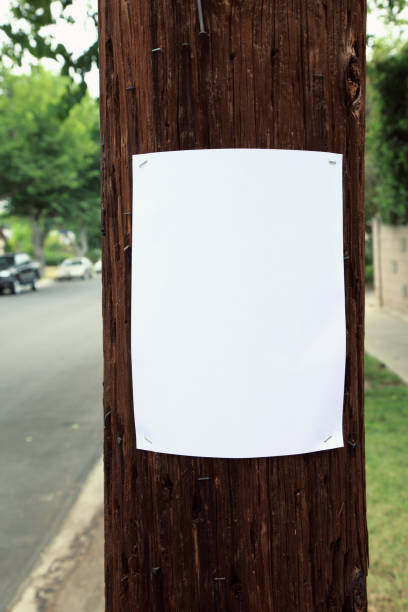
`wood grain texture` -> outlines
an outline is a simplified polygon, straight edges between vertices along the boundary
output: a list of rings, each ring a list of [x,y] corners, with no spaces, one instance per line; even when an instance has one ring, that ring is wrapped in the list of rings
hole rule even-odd
[[[99,0],[101,92],[104,354],[105,358],[105,444],[106,610],[111,611],[268,611],[279,612],[324,610],[366,611],[367,536],[365,510],[363,395],[363,255],[364,251],[363,180],[365,40],[365,0],[202,0],[206,34],[200,34],[196,0]],[[149,453],[135,449],[130,360],[131,154],[182,149],[225,147],[282,148],[331,151],[344,154],[344,221],[347,339],[346,385],[344,411],[345,449],[288,457],[245,460],[202,459]]]

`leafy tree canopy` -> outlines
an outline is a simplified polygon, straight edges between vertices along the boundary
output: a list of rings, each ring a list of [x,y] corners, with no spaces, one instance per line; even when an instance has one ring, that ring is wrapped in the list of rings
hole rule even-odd
[[[397,24],[403,22],[402,13],[407,6],[407,0],[369,0],[369,7],[371,10],[376,9],[380,11],[380,14],[385,21],[389,23],[395,23]]]
[[[98,246],[100,242],[100,194],[99,190],[100,180],[99,137],[99,112],[95,100],[86,95],[71,110],[61,129],[61,134],[64,141],[65,157],[67,166],[75,169],[75,176],[70,189],[70,199],[71,203],[65,215],[65,225],[74,231],[80,238],[83,254],[87,251],[89,239],[92,247]]]
[[[368,71],[370,85],[372,93],[369,111],[368,150],[370,162],[374,168],[376,177],[374,186],[371,209],[371,213],[377,212],[385,223],[401,224],[408,223],[408,95],[408,43],[398,46],[392,48],[384,44],[376,46],[373,58]]]
[[[41,258],[41,242],[51,223],[64,223],[68,220],[83,218],[86,225],[88,210],[97,209],[99,163],[97,121],[98,114],[96,101],[87,94],[78,102],[72,105],[67,103],[67,91],[71,91],[74,86],[67,77],[52,75],[40,67],[35,67],[30,75],[17,76],[3,71],[0,76],[0,198],[9,198],[10,213],[29,217],[33,225],[35,237],[41,232],[36,245],[36,255]]]
[[[49,58],[59,61],[62,65],[62,75],[72,75],[73,72],[80,76],[82,92],[86,89],[84,78],[87,72],[91,70],[93,64],[97,64],[98,56],[97,40],[77,58],[63,45],[47,33],[47,27],[56,24],[58,19],[64,19],[69,23],[73,23],[72,17],[67,14],[67,9],[73,4],[73,0],[11,0],[9,8],[11,19],[10,23],[1,24],[0,28],[7,37],[2,49],[3,55],[7,56],[16,64],[20,66],[25,56],[29,55],[38,60]],[[88,15],[97,24],[97,13],[88,10]]]
[[[1,80],[0,113],[0,196],[9,198],[13,213],[40,216],[44,210],[56,212],[61,208],[60,199],[71,180],[71,174],[64,164],[61,154],[63,143],[61,135],[61,125],[63,120],[60,103],[65,97],[68,79],[54,76],[37,67],[30,76],[19,76],[3,73]]]

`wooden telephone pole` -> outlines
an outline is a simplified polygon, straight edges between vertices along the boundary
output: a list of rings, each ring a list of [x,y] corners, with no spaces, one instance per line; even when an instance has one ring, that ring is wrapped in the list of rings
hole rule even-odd
[[[365,44],[366,0],[201,0],[185,0],[99,0],[101,92],[103,253],[103,293],[105,380],[106,609],[110,611],[156,611],[199,612],[220,611],[285,612],[366,610],[367,537],[365,511],[363,396],[363,265],[364,243],[363,188]],[[132,401],[130,339],[130,303],[132,154],[182,149],[244,147],[300,149],[336,152],[344,155],[344,229],[347,341],[346,383],[344,410],[344,449],[295,456],[246,460],[203,459],[136,451]]]

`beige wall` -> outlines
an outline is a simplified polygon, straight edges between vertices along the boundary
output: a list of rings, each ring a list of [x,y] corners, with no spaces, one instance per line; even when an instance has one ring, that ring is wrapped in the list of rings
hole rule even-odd
[[[374,279],[375,290],[378,302],[381,306],[385,306],[393,309],[403,311],[408,313],[408,225],[402,226],[391,226],[382,224],[374,219],[373,224]]]

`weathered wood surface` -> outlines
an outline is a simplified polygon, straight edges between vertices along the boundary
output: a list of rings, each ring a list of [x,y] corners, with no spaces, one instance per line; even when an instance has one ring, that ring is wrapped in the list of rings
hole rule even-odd
[[[101,81],[104,351],[105,357],[106,609],[110,611],[253,611],[366,610],[367,538],[365,512],[363,397],[363,161],[365,49],[365,0],[203,0],[204,22],[208,34],[200,34],[196,0],[100,0],[99,24]],[[344,222],[347,329],[347,359],[343,449],[298,456],[252,460],[202,459],[155,454],[135,449],[130,360],[130,262],[131,226],[131,154],[183,148],[264,147],[331,151],[344,154]]]

